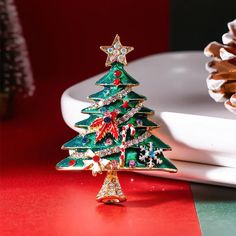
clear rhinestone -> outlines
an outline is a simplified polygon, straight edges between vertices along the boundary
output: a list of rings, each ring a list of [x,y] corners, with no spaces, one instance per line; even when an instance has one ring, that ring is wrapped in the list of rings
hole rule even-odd
[[[139,136],[138,139],[140,141],[142,141],[142,136]]]
[[[110,55],[113,51],[113,48],[108,48],[107,51]]]
[[[114,50],[113,53],[114,56],[118,56],[120,53],[119,50]],[[120,57],[121,56],[119,56],[119,57]]]
[[[121,46],[120,42],[116,42],[114,46],[115,49],[119,49]]]
[[[138,139],[134,139],[134,144],[138,144],[139,143]]]
[[[103,106],[103,101],[99,101],[98,104],[99,106]]]
[[[119,55],[118,57],[118,61],[122,63],[124,62],[125,57],[123,55]]]
[[[114,62],[116,59],[116,57],[114,56],[110,56],[109,58],[111,62]]]
[[[120,50],[122,54],[125,54],[123,55],[127,54],[127,49],[123,47],[124,48],[120,48],[122,49]]]
[[[108,185],[110,188],[114,188],[115,187],[113,183],[109,183]]]

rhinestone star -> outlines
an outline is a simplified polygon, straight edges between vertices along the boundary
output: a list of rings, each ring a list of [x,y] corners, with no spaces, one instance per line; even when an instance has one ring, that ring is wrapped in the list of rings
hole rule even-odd
[[[134,48],[130,46],[124,46],[121,44],[119,35],[117,34],[111,46],[100,46],[100,49],[106,53],[107,55],[107,57],[105,65],[107,66],[111,66],[112,63],[117,61],[118,62],[123,63],[121,64],[127,65],[126,56],[127,54],[133,50],[134,50]]]

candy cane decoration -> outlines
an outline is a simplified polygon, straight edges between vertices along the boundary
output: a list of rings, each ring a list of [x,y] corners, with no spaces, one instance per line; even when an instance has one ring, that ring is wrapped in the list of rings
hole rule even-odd
[[[131,136],[134,136],[135,134],[135,129],[133,125],[131,124],[129,124],[124,126],[123,125],[121,134],[122,136],[122,144],[120,146],[121,155],[120,156],[120,167],[123,167],[125,163],[125,147],[127,132],[128,128],[129,130],[130,128]]]

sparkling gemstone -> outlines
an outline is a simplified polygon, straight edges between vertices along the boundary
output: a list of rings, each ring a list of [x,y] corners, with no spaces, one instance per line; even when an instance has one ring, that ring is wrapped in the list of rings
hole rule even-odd
[[[107,146],[112,145],[113,141],[111,138],[108,138],[105,142],[106,147]]]
[[[71,159],[69,162],[69,166],[74,166],[76,162],[74,159]]]
[[[103,156],[104,152],[102,151],[99,152],[100,157],[103,157],[104,155]]]
[[[112,56],[117,56],[121,53],[120,52],[119,50],[114,50],[112,54],[114,55]]]
[[[142,136],[139,136],[138,139],[140,141],[142,141],[143,137],[142,139]]]
[[[113,48],[108,48],[107,51],[110,55],[113,51]]]
[[[123,108],[128,108],[129,106],[129,105],[128,101],[125,101],[122,105]]]
[[[129,163],[129,167],[131,168],[135,168],[136,164],[134,160],[130,160]]]
[[[139,142],[138,139],[134,139],[134,144],[137,144]]]
[[[101,107],[100,110],[103,114],[104,113],[108,110],[104,107]]]
[[[82,139],[82,143],[85,144],[89,142],[89,139],[87,137],[83,137]]]
[[[118,162],[116,160],[112,160],[111,163],[112,169],[117,169],[118,165]]]
[[[110,117],[106,117],[103,119],[106,124],[109,124],[111,122],[111,118]]]
[[[118,58],[117,58],[119,62],[123,63],[125,58],[123,55],[119,55]]]
[[[118,114],[121,112],[117,109],[114,109],[114,112]]]
[[[115,79],[113,83],[117,86],[119,85],[121,81],[119,80],[121,79]]]
[[[100,161],[100,157],[97,155],[96,154],[93,158],[94,163],[95,162],[99,162]]]
[[[120,48],[122,49],[120,50],[122,54],[127,54],[127,49],[123,47],[124,48]]]
[[[114,73],[115,78],[116,77],[120,77],[122,73],[120,70],[116,70]]]
[[[110,62],[114,62],[116,60],[116,56],[110,56],[109,58]]]
[[[153,158],[155,157],[155,152],[153,151],[149,151],[149,154],[148,155]]]
[[[121,46],[120,42],[119,41],[115,43],[114,47],[115,49],[119,49]]]
[[[98,104],[100,106],[104,105],[103,104],[103,101],[99,101]]]
[[[136,122],[138,126],[142,126],[143,124],[142,120],[141,119],[137,119]]]

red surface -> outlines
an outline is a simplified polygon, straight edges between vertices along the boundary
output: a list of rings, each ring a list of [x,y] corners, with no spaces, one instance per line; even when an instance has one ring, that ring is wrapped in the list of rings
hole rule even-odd
[[[96,203],[95,196],[101,186],[104,177],[92,177],[90,172],[77,173],[63,172],[57,172],[54,168],[55,164],[67,155],[60,147],[64,143],[76,134],[64,124],[60,112],[60,97],[64,89],[76,82],[104,70],[105,56],[97,47],[101,44],[111,43],[115,33],[119,33],[123,42],[135,46],[136,50],[128,56],[129,60],[168,49],[168,1],[157,1],[153,0],[145,1],[145,5],[139,5],[136,0],[114,2],[108,1],[76,1],[16,0],[30,52],[37,88],[35,96],[26,100],[18,100],[14,119],[2,123],[0,129],[1,178],[0,211],[0,234],[4,236],[11,235],[71,235],[127,235],[201,235],[190,189],[188,183],[166,180],[129,173],[120,173],[120,180],[129,202],[116,206],[110,206]]]
[[[92,177],[90,172],[77,173],[75,172],[57,172],[52,169],[39,167],[35,167],[28,169],[16,170],[3,176],[1,186],[2,191],[1,196],[1,227],[2,235],[74,235],[163,235],[167,236],[172,235],[184,235],[199,236],[200,232],[188,184],[130,173],[124,173],[120,174],[120,181],[128,200],[127,202],[116,206],[100,204],[95,201],[95,197],[103,181],[104,176]]]

